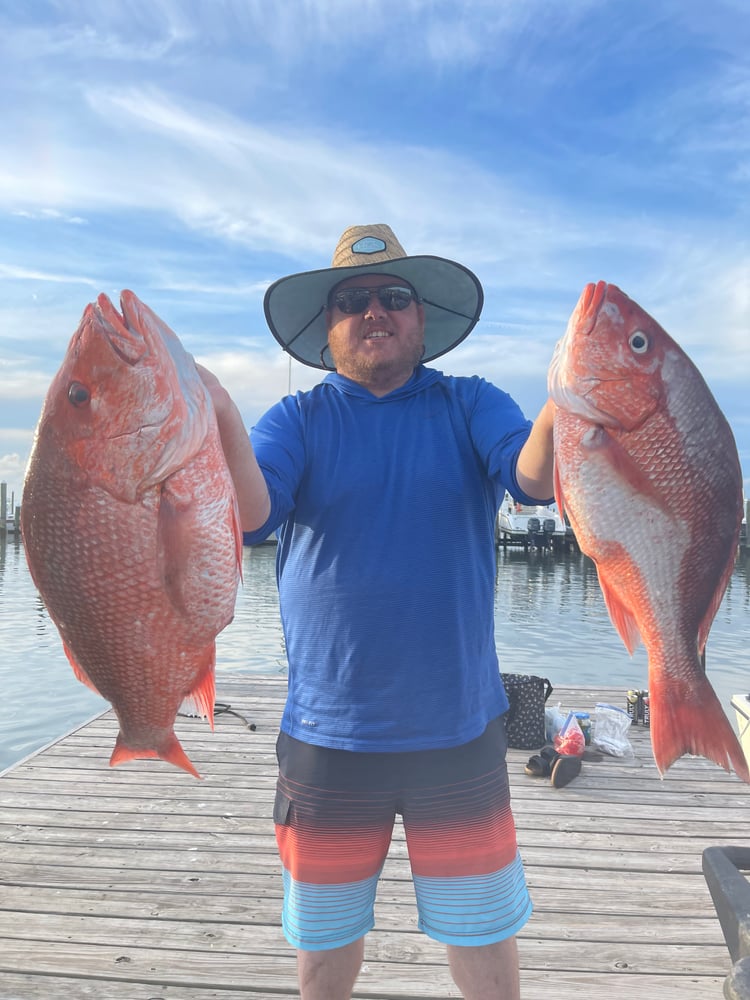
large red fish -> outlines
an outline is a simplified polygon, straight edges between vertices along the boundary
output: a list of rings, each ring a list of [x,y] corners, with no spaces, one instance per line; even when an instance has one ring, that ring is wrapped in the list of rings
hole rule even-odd
[[[549,390],[557,406],[554,428],[557,502],[566,511],[581,549],[594,560],[610,617],[630,653],[642,638],[648,653],[652,748],[661,774],[685,752],[705,756],[750,782],[750,773],[738,740],[702,668],[701,657],[710,627],[734,567],[742,513],[742,476],[732,431],[698,370],[672,338],[645,311],[612,284],[587,284],[556,349],[549,373]]]
[[[242,540],[233,485],[225,463],[212,404],[195,367],[176,335],[130,291],[121,293],[121,315],[104,294],[87,307],[45,400],[25,481],[21,512],[23,539],[31,574],[57,627],[76,676],[112,703],[121,726],[110,764],[145,757],[160,757],[198,776],[173,731],[174,718],[184,700],[213,724],[215,636],[232,620],[240,572]]]

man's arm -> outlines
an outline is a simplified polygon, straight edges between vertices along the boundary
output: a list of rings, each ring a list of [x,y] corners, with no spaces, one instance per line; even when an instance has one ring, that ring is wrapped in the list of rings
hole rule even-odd
[[[554,495],[553,471],[554,467],[553,428],[555,405],[549,398],[534,422],[530,435],[520,453],[517,461],[516,476],[519,486],[528,496],[540,499],[546,499]]]
[[[270,515],[270,498],[264,477],[255,457],[244,423],[237,407],[215,375],[202,366],[196,364],[197,370],[213,401],[223,450],[234,484],[238,501],[242,531],[250,532],[262,526]]]

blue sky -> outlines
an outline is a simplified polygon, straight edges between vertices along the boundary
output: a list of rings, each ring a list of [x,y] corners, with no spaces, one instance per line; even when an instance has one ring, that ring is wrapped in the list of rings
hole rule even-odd
[[[340,232],[353,223],[388,222],[409,253],[433,253],[456,259],[476,271],[486,288],[483,318],[471,337],[437,364],[452,374],[480,373],[509,391],[532,417],[544,402],[548,360],[585,283],[601,279],[614,282],[652,314],[679,342],[700,368],[734,429],[750,495],[750,12],[746,0],[398,0],[58,0],[0,0],[0,477],[18,494],[43,396],[88,301],[130,287],[178,333],[188,349],[221,377],[250,423],[287,390],[311,386],[319,374],[287,360],[265,327],[261,300],[267,283],[284,274],[328,265]]]

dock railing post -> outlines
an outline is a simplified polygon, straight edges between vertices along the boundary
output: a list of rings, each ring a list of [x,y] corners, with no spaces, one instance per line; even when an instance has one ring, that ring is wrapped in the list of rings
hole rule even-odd
[[[703,871],[716,911],[733,966],[724,984],[724,995],[727,1000],[750,1000],[750,885],[744,873],[750,869],[750,848],[735,846],[707,847],[703,853],[702,863]]]

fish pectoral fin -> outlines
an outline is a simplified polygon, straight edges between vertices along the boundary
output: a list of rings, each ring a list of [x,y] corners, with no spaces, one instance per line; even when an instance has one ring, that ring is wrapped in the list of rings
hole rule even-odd
[[[204,575],[196,571],[196,525],[199,520],[195,507],[197,502],[190,496],[184,497],[173,490],[170,486],[161,488],[158,511],[157,536],[158,555],[164,592],[175,610],[184,618],[194,623],[205,607],[205,594],[207,583]],[[236,501],[230,511],[230,529],[233,535],[235,563],[238,581],[242,574],[243,541]],[[232,621],[233,607],[219,627],[211,635],[222,629]]]
[[[588,459],[594,459],[605,462],[618,481],[623,484],[627,494],[639,497],[641,502],[646,497],[672,517],[672,509],[668,497],[663,494],[658,485],[637,462],[614,434],[603,427],[597,426],[590,429],[583,438],[580,444]]]
[[[599,582],[607,609],[611,620],[631,656],[639,644],[641,637],[634,615],[615,592],[612,586],[599,573]]]
[[[617,426],[630,433],[639,428],[664,404],[662,386],[650,376],[640,377],[632,371],[618,378],[611,377],[595,382],[586,399],[586,403],[610,419],[607,422],[609,426]]]
[[[101,693],[85,671],[80,665],[72,652],[63,640],[63,649],[77,679],[101,697]]]
[[[157,532],[164,590],[174,608],[184,617],[191,617],[193,612],[189,590],[189,578],[188,556],[193,550],[195,542],[191,537],[191,529],[194,523],[189,511],[190,499],[184,502],[175,500],[167,490],[162,490],[159,505]]]

